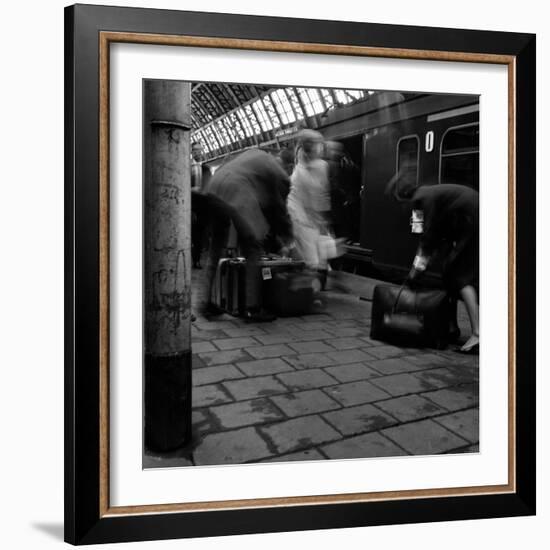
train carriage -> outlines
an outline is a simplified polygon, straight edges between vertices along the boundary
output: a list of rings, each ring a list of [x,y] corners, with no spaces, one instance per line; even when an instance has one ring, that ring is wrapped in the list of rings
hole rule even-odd
[[[361,187],[357,190],[360,207],[357,211],[357,231],[347,249],[347,268],[359,273],[372,273],[373,269],[384,278],[399,278],[409,269],[417,246],[418,236],[411,232],[411,209],[409,204],[396,202],[386,191],[387,183],[405,165],[412,173],[417,185],[436,185],[442,183],[456,183],[469,186],[477,190],[479,185],[479,100],[477,96],[469,96],[422,94],[405,94],[389,92],[377,94],[376,104],[369,107],[368,102],[348,107],[348,113],[339,112],[339,120],[330,121],[320,129],[326,138],[342,141],[352,159],[361,169]],[[439,265],[433,264],[436,273]],[[399,196],[398,186],[395,193]]]

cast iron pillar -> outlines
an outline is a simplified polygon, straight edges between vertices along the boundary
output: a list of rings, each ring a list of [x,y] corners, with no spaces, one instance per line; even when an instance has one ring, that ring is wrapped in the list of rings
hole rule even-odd
[[[185,445],[191,439],[192,382],[191,377],[191,326],[190,215],[190,168],[189,131],[191,126],[190,83],[176,81],[144,80],[144,237],[144,340],[145,344],[144,357],[144,444],[152,450],[165,451]]]

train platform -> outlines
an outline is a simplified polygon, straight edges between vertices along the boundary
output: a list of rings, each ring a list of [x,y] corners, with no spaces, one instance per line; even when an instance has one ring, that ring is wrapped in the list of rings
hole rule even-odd
[[[239,318],[223,315],[209,321],[199,316],[193,324],[193,440],[190,445],[177,451],[161,454],[145,451],[144,468],[151,468],[272,462],[478,452],[479,426],[479,384],[478,357],[459,354],[451,349],[441,350],[400,348],[369,338],[372,289],[380,281],[346,274],[343,284],[323,292],[324,306],[318,313],[297,317],[280,318],[270,323],[248,324]],[[459,325],[465,340],[469,332],[469,324],[463,305],[459,304]],[[194,271],[193,279],[200,277],[201,271]]]

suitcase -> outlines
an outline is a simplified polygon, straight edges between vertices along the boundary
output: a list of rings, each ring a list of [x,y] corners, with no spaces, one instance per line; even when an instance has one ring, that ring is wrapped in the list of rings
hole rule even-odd
[[[261,303],[264,308],[279,316],[300,314],[311,308],[310,300],[306,292],[300,291],[303,285],[296,284],[304,278],[305,261],[289,258],[285,258],[275,255],[263,256],[258,264],[260,272],[262,293]]]
[[[304,315],[312,311],[314,296],[314,286],[317,280],[314,276],[302,271],[294,270],[296,271],[282,271],[277,273],[268,281],[264,284],[264,307],[279,316],[291,316]]]
[[[305,266],[305,261],[273,255],[261,257],[258,266],[261,278],[264,282],[264,287],[266,282],[270,281],[274,276],[281,273],[300,272],[304,270]]]
[[[262,307],[267,296],[269,301],[272,286],[271,282],[281,274],[299,272],[305,268],[305,262],[277,256],[263,256],[258,263],[256,276],[261,279],[261,284],[257,285],[258,295],[253,298],[246,296],[247,281],[246,258],[224,258],[219,261],[217,270],[212,299],[216,305],[233,316],[244,315],[247,310],[254,307]],[[303,298],[296,297],[303,302]]]
[[[244,258],[224,258],[219,261],[215,277],[212,301],[220,308],[230,314],[236,316],[240,314],[240,305],[239,300],[243,293],[244,277],[246,261]]]
[[[417,347],[430,347],[440,349],[446,348],[450,340],[450,327],[452,316],[456,314],[456,301],[451,298],[448,293],[442,290],[413,290],[405,286],[383,285],[378,285],[374,288],[372,307],[371,329],[370,338],[402,346]]]

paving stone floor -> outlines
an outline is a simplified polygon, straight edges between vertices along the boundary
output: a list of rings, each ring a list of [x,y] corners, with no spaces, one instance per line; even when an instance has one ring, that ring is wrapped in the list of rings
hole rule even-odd
[[[186,448],[160,455],[147,451],[143,462],[146,468],[276,461],[312,460],[448,453],[477,452],[479,428],[478,411],[478,357],[461,355],[451,350],[423,350],[391,346],[369,338],[371,303],[354,294],[331,290],[322,294],[326,305],[322,312],[301,317],[280,318],[271,323],[245,324],[241,319],[225,315],[210,321],[199,317],[193,325],[193,443]],[[459,324],[465,336],[470,332],[465,311],[459,307]]]

